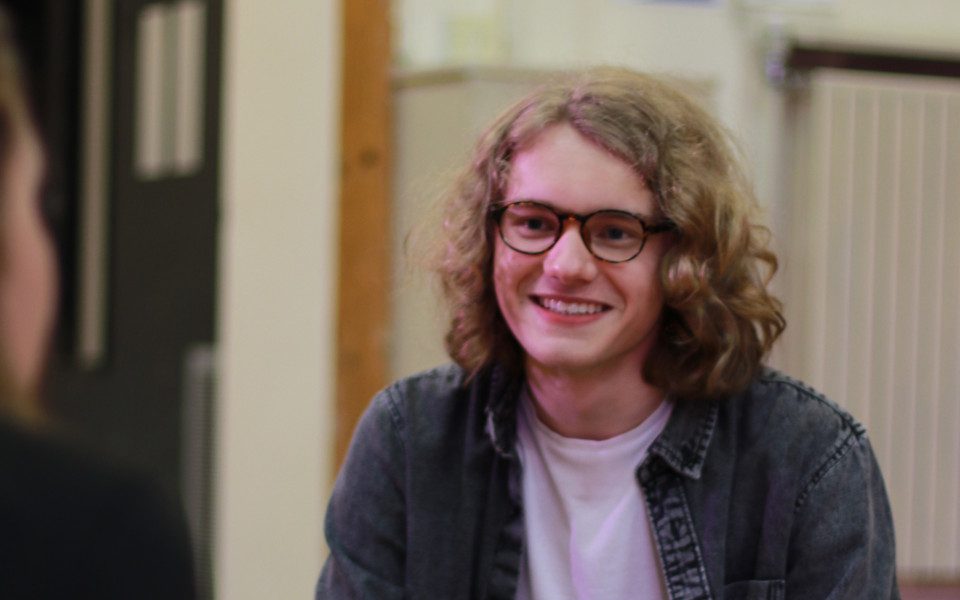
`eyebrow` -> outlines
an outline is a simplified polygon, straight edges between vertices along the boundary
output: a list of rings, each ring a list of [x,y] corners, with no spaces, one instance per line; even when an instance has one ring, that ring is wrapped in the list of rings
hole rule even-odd
[[[646,224],[650,225],[654,225],[670,220],[665,217],[657,217],[620,208],[612,207],[607,207],[585,213],[561,209],[552,202],[543,199],[522,197],[502,201],[498,206],[505,206],[516,203],[529,202],[540,204],[546,206],[560,214],[573,215],[580,217],[585,217],[595,213],[608,211],[628,214],[640,219]]]

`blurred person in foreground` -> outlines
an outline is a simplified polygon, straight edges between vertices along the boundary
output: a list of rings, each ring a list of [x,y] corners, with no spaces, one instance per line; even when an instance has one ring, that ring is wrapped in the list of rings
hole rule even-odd
[[[767,288],[778,262],[757,219],[757,203],[728,136],[705,111],[660,79],[615,68],[581,72],[537,91],[507,110],[484,134],[445,205],[438,270],[452,317],[445,342],[455,364],[401,380],[377,395],[361,420],[329,503],[325,527],[330,553],[317,587],[317,598],[742,599],[897,598],[892,520],[884,485],[864,429],[842,409],[802,383],[763,366],[762,361],[785,326],[780,303]]]
[[[161,501],[158,489],[123,469],[102,463],[59,440],[43,414],[37,394],[54,319],[56,294],[54,253],[39,207],[44,160],[40,142],[31,120],[5,15],[0,12],[0,598],[189,599],[195,597],[191,553],[182,515]]]

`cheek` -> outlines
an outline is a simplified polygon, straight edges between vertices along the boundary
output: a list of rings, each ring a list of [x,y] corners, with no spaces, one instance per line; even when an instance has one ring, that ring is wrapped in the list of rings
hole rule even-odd
[[[502,243],[498,240],[494,248],[493,269],[493,278],[495,293],[501,312],[505,312],[505,302],[511,286],[509,259],[504,256],[505,252]]]
[[[642,282],[635,291],[636,295],[639,300],[639,307],[642,312],[649,315],[656,315],[658,319],[662,313],[664,306],[664,298],[662,285],[659,274],[658,263],[654,263],[644,270],[643,274],[637,281]]]
[[[516,338],[523,326],[528,305],[527,295],[533,290],[539,270],[539,257],[520,254],[506,247],[501,243],[495,247],[493,277],[496,296],[499,309],[502,317]]]
[[[662,288],[661,275],[661,267],[669,247],[667,244],[663,243],[664,239],[656,239],[655,235],[652,245],[649,241],[641,255],[640,265],[642,268],[644,279],[649,282],[650,287],[658,290]]]
[[[653,253],[646,255],[646,248],[643,255],[637,259],[636,263],[625,263],[621,269],[610,269],[606,271],[607,279],[623,298],[627,308],[635,318],[648,319],[652,313],[659,315],[664,305],[664,296],[659,271],[661,257]]]
[[[18,385],[31,388],[38,379],[54,317],[56,282],[52,247],[44,232],[32,223],[21,219],[14,233],[7,236],[8,246],[5,250],[5,262],[0,295],[0,317],[3,323],[3,347]]]
[[[41,293],[44,297],[44,305],[46,309],[48,322],[46,327],[52,327],[56,310],[56,301],[59,295],[59,286],[56,251],[52,240],[45,224],[41,220],[39,224],[40,234],[39,264],[38,268],[42,273]]]
[[[499,239],[494,249],[493,274],[494,284],[498,300],[502,309],[505,302],[516,301],[517,296],[523,296],[527,293],[524,290],[529,284],[539,271],[540,257],[521,254],[506,247]]]

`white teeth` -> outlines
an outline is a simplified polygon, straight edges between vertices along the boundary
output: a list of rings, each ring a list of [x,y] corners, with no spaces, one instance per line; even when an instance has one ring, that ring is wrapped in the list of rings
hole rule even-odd
[[[588,303],[574,303],[561,301],[556,299],[542,298],[540,301],[541,306],[553,312],[562,314],[581,315],[585,315],[598,313],[604,310],[603,305]]]

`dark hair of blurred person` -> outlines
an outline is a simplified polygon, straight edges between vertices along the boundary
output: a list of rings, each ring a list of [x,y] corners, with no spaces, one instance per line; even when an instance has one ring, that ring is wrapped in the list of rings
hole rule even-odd
[[[53,249],[38,205],[44,169],[43,148],[30,116],[6,14],[0,13],[0,598],[192,598],[195,594],[189,542],[182,516],[164,501],[153,485],[122,468],[101,461],[58,439],[39,406],[38,391],[54,319],[56,300],[56,269]]]

